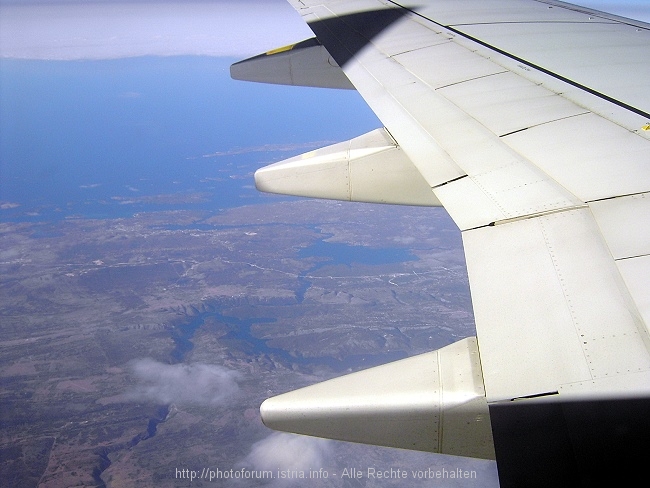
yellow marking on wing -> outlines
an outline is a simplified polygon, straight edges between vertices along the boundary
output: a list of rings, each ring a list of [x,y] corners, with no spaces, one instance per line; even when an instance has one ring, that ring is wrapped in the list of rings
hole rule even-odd
[[[643,126],[642,125],[642,130],[646,131],[650,131],[650,123],[647,124]]]
[[[266,52],[265,54],[268,55],[278,54],[279,53],[288,51],[292,49],[297,44],[293,44],[285,46]]]

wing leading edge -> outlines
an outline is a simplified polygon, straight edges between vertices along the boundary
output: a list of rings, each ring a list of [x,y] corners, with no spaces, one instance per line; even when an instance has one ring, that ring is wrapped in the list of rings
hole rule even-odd
[[[380,118],[393,145],[388,153],[399,151],[400,171],[382,161],[384,150],[364,153],[366,167],[384,174],[366,190],[378,202],[401,203],[401,186],[391,187],[387,174],[420,182],[424,205],[443,205],[462,231],[477,329],[477,359],[502,486],[546,486],[550,483],[591,484],[608,471],[638,473],[650,435],[650,333],[650,303],[647,292],[650,278],[650,96],[643,80],[650,78],[650,25],[555,1],[453,1],[435,0],[406,5],[384,0],[321,1],[293,0],[293,4],[336,64]],[[268,400],[262,416],[274,428],[336,438],[337,410],[312,408],[333,395],[329,389],[310,390],[311,406],[304,403],[305,394]],[[340,184],[317,183],[324,173],[311,171],[338,151],[333,149],[280,164],[295,169],[280,192],[352,200],[352,153],[338,160]],[[335,401],[357,405],[354,415],[389,425],[402,410],[381,407],[387,402],[364,402],[348,397]],[[476,411],[466,430],[450,424],[447,435],[467,447],[487,413]],[[379,441],[368,426],[368,436],[357,434],[348,440],[406,447],[403,442]],[[401,365],[392,375],[422,374],[425,367]],[[447,452],[434,441],[410,444],[412,448]],[[319,428],[310,430],[298,425],[307,411]],[[354,391],[364,392],[365,380],[349,377]],[[441,392],[433,367],[429,388]],[[275,407],[293,412],[276,422]],[[454,454],[477,456],[466,447]],[[255,179],[265,180],[269,170],[261,170]]]

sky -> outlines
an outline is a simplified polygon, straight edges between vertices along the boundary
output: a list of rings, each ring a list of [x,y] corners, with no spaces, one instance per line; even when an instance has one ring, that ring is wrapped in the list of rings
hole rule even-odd
[[[111,2],[105,1],[58,3],[52,1],[0,3],[0,56],[34,59],[104,59],[150,55],[199,55],[237,57],[245,57],[314,36],[289,4],[283,0],[217,0],[209,2]]]
[[[151,55],[199,55],[237,57],[245,57],[311,37],[311,32],[286,0],[226,0],[175,2],[162,2],[155,0],[143,0],[116,2],[107,0],[67,0],[63,2],[55,0],[0,0],[0,57],[67,60],[72,59],[105,59]],[[578,4],[645,21],[650,23],[650,0],[579,0]]]

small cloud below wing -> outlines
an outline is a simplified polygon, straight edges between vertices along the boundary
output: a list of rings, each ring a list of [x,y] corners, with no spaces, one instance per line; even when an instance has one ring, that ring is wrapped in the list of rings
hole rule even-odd
[[[316,470],[329,464],[331,455],[331,441],[313,437],[282,433],[274,433],[252,445],[251,451],[244,460],[242,464],[249,465],[255,470],[290,471],[303,471]]]
[[[239,388],[237,381],[240,376],[237,372],[218,365],[203,364],[199,363],[170,365],[158,362],[152,359],[141,359],[132,363],[132,370],[137,382],[136,386],[124,396],[127,401],[145,401],[164,404],[215,406],[224,405],[238,392]]]

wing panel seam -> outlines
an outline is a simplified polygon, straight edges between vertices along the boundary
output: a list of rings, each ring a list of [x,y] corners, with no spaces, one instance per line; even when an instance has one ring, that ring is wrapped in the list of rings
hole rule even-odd
[[[648,191],[643,191],[639,192],[632,193],[617,195],[603,198],[590,200],[586,201],[586,203],[591,203],[604,201],[611,200],[618,198],[631,197],[631,196],[644,195],[648,193]]]
[[[643,254],[635,255],[631,256],[627,256],[619,258],[615,258],[614,261],[623,261],[625,260],[638,258],[650,256],[650,253],[647,253]]]
[[[494,25],[517,24],[590,24],[608,24],[606,25],[616,24],[616,22],[610,21],[583,22],[573,21],[568,20],[566,21],[511,21],[489,22],[472,22],[468,23],[450,24],[444,26],[448,28],[453,27],[457,27],[479,25]]]
[[[559,121],[568,119],[589,114],[598,115],[593,112],[586,110],[585,111],[578,113],[561,117],[556,118],[522,128],[503,134],[497,136],[500,138],[504,138],[511,135],[525,131],[530,129]],[[562,96],[557,94],[554,96]]]
[[[564,212],[586,208],[588,208],[588,204],[581,204],[579,205],[574,205],[560,208],[552,209],[547,211],[534,213],[511,218],[499,220],[492,223],[489,225],[499,225],[506,224],[522,220],[526,220],[559,213]]]

